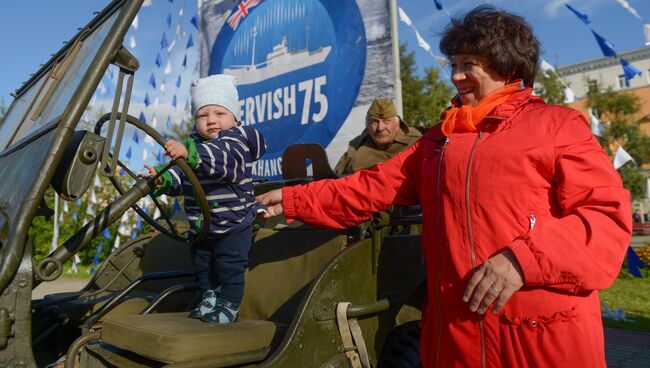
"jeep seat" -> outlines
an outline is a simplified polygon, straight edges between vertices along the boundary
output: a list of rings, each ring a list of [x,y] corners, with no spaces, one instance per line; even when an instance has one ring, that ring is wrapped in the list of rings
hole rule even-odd
[[[189,319],[186,312],[180,313],[160,313],[148,315],[124,315],[114,316],[105,320],[102,332],[102,341],[111,345],[122,347],[128,347],[130,351],[151,359],[168,363],[193,360],[207,356],[216,355],[220,356],[248,352],[270,347],[277,331],[277,326],[272,322],[241,318],[235,323],[224,325],[206,323],[199,320]]]
[[[314,229],[303,226],[298,228],[270,229],[259,229],[250,253],[249,265],[246,271],[246,284],[238,321],[228,325],[210,324],[187,318],[187,313],[162,313],[143,315],[119,315],[107,316],[104,320],[101,340],[105,343],[124,351],[129,351],[154,360],[168,363],[187,362],[206,358],[227,360],[235,354],[247,353],[255,361],[265,358],[251,353],[265,349],[271,350],[281,341],[287,326],[291,323],[309,285],[331,259],[347,245],[347,236],[341,231]]]

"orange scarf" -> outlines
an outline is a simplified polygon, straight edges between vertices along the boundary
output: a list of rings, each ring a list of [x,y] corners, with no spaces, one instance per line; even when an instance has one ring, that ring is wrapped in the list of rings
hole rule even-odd
[[[522,89],[522,85],[521,81],[517,81],[496,89],[480,100],[475,107],[463,105],[459,107],[453,106],[448,110],[445,113],[441,129],[444,135],[448,136],[453,133],[468,132],[474,132],[478,130],[483,119],[499,105],[503,103],[513,94],[517,91]]]

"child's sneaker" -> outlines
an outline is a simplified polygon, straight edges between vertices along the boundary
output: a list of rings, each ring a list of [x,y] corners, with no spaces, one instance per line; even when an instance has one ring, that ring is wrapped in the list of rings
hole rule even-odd
[[[227,301],[222,298],[218,298],[214,307],[212,311],[209,312],[202,315],[202,321],[207,322],[213,323],[226,324],[234,322],[237,318],[239,307],[237,304]]]
[[[207,313],[211,312],[215,307],[217,299],[215,292],[212,290],[206,290],[202,295],[202,301],[199,303],[198,307],[189,312],[188,318],[200,319]]]

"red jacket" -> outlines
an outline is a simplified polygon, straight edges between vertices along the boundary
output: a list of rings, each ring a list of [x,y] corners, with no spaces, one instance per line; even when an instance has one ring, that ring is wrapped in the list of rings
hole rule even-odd
[[[318,226],[345,228],[369,219],[373,211],[384,210],[391,204],[408,205],[421,204],[423,215],[423,252],[427,269],[428,295],[422,321],[421,353],[424,367],[605,367],[604,344],[598,290],[609,287],[617,276],[631,235],[630,199],[608,157],[593,136],[585,119],[579,112],[568,108],[546,104],[528,88],[515,94],[485,119],[482,132],[454,134],[447,138],[442,135],[439,126],[432,128],[416,143],[387,162],[338,180],[325,180],[283,189],[283,205],[287,217]],[[516,292],[496,316],[490,310],[483,316],[471,312],[462,297],[473,269],[505,248],[511,248],[524,273],[524,287]]]

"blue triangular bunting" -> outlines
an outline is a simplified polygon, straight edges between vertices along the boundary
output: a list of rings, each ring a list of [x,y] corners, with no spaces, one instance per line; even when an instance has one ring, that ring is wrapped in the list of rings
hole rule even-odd
[[[617,55],[613,45],[601,36],[592,30],[592,32],[596,39],[598,44],[602,51],[605,57],[606,56],[613,57],[617,57]]]
[[[625,79],[629,81],[631,79],[638,75],[642,75],[642,72],[637,68],[633,65],[631,64],[627,61],[621,58],[620,61],[624,71]]]
[[[568,9],[572,12],[586,25],[587,25],[590,23],[591,23],[586,13],[581,12],[577,10],[568,4],[565,4]]]

